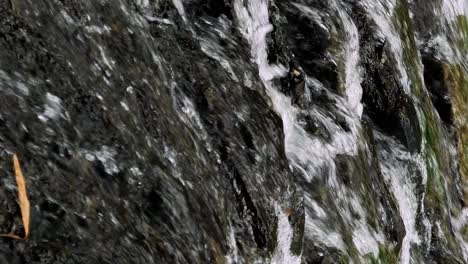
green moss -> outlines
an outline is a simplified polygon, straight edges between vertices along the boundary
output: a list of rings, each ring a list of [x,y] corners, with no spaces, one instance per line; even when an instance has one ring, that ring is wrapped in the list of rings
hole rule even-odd
[[[457,25],[460,33],[460,37],[457,41],[457,45],[462,51],[464,50],[465,52],[468,51],[468,21],[466,16],[462,15],[461,15],[457,17]]]
[[[457,17],[457,21],[461,31],[463,34],[468,36],[468,21],[466,17],[467,16],[461,15]]]
[[[324,264],[346,264],[350,263],[350,259],[347,255],[341,254],[338,256],[334,256],[336,255],[326,257],[321,263]]]
[[[343,51],[345,48],[342,40],[345,35],[341,28],[340,29],[339,20],[334,19],[332,25],[330,32],[330,39],[329,46],[326,50],[335,56],[338,59],[336,60],[338,72],[337,77],[337,86],[336,88],[339,95],[345,95],[346,91],[345,82],[345,58],[340,57],[340,54],[344,54]]]
[[[462,234],[465,240],[468,240],[468,225],[465,225],[463,229]]]
[[[426,162],[427,177],[426,194],[426,201],[428,206],[436,210],[436,212],[440,212],[444,206],[445,189],[444,188],[444,179],[441,175],[441,170],[440,166],[443,162],[442,157],[446,154],[441,153],[447,149],[442,148],[441,143],[442,134],[441,129],[440,119],[437,118],[429,98],[425,97],[423,110],[424,116],[424,136],[425,140],[423,142],[425,145],[423,154]]]
[[[444,241],[440,238],[438,239],[442,241],[443,241],[444,244],[446,244],[450,250],[451,251],[455,253],[462,254],[462,252],[460,252],[460,248],[458,247],[459,243],[452,234],[451,227],[448,226],[450,225],[445,224],[441,224],[442,233],[446,236],[442,237],[447,241]]]
[[[377,230],[378,224],[377,220],[379,216],[377,210],[374,209],[378,208],[371,196],[371,194],[366,192],[363,196],[364,205],[365,203],[367,206],[367,210],[366,219],[369,225],[370,226],[374,229]]]
[[[451,65],[445,64],[443,69],[444,73],[444,82],[451,94],[452,100],[453,121],[457,136],[459,160],[459,170],[462,180],[462,184],[464,191],[464,198],[465,202],[468,202],[468,117],[466,113],[468,113],[468,76],[461,65]],[[466,17],[463,20],[466,25]]]
[[[414,31],[409,13],[409,8],[408,4],[406,0],[399,0],[396,5],[392,19],[394,25],[399,35],[402,42],[403,54],[403,59],[409,75],[412,85],[411,89],[416,96],[421,96],[423,93],[423,81],[420,77],[420,69],[421,71],[420,59],[415,39]]]
[[[216,264],[224,264],[226,263],[226,259],[221,249],[221,245],[213,239],[210,239],[211,249],[212,256],[211,257],[211,263]]]
[[[442,184],[437,164],[435,161],[435,156],[430,154],[428,155],[432,156],[428,158],[427,170],[428,176],[426,188],[426,202],[429,207],[435,209],[439,212],[444,206],[444,193],[443,182]]]
[[[441,209],[443,205],[445,193],[439,165],[442,161],[441,145],[440,141],[442,137],[440,120],[437,116],[427,93],[424,89],[424,86],[421,74],[422,69],[419,55],[414,36],[414,32],[409,14],[409,8],[406,0],[398,0],[394,12],[392,20],[402,42],[404,64],[411,82],[411,90],[416,98],[419,98],[420,127],[422,131],[423,139],[422,141],[424,153],[422,153],[427,165],[427,172],[426,201],[431,208],[436,208]]]
[[[369,254],[364,257],[368,260],[368,263],[373,264],[393,264],[398,263],[398,252],[397,252],[392,248],[387,247],[383,245],[379,245],[379,252],[378,257],[373,256],[375,255]]]
[[[413,93],[414,103],[418,113],[419,125],[422,133],[422,151],[421,155],[425,162],[427,179],[424,204],[426,210],[431,212],[432,217],[439,219],[445,219],[441,221],[446,224],[446,199],[447,194],[445,188],[446,176],[451,174],[448,162],[449,155],[447,147],[442,145],[443,133],[443,127],[441,122],[432,103],[428,93],[425,89],[424,81],[422,78],[422,65],[417,46],[415,42],[414,33],[408,11],[408,4],[406,0],[397,0],[397,3],[392,21],[395,28],[402,42],[403,61],[411,83],[411,92]],[[456,242],[445,224],[441,224],[442,230],[447,238],[448,247],[453,249],[456,248]],[[460,27],[463,32],[466,30],[466,19],[459,18]],[[371,263],[387,263],[392,260],[384,260],[380,258]],[[465,106],[468,101],[467,98],[465,97],[461,100]],[[466,189],[468,192],[468,177],[466,177]],[[463,112],[466,117],[466,109],[458,111]]]
[[[456,252],[457,244],[447,225],[446,204],[446,195],[445,184],[452,172],[450,171],[448,147],[442,145],[443,133],[443,126],[429,97],[428,93],[425,89],[422,73],[421,61],[415,41],[414,35],[408,11],[408,4],[406,0],[397,0],[392,22],[402,42],[403,61],[411,83],[411,87],[418,113],[420,126],[423,137],[421,143],[423,152],[421,153],[426,165],[427,180],[425,196],[425,207],[433,217],[441,220],[441,232],[445,233],[447,247]],[[457,131],[460,169],[465,193],[465,201],[468,202],[468,127],[467,123],[468,103],[468,82],[464,68],[460,65],[454,66],[447,65],[444,70],[444,84],[450,85],[449,89],[453,106],[454,124]],[[459,16],[455,22],[456,26],[451,27],[456,29],[454,43],[463,54],[468,50],[468,22],[466,16]],[[380,259],[374,259],[372,263],[387,263]]]

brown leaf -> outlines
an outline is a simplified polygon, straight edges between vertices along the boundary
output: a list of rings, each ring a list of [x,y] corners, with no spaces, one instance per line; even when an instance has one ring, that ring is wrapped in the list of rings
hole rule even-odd
[[[289,208],[289,207],[285,209],[285,213],[287,217],[291,216],[291,215],[293,212],[292,208]]]
[[[19,204],[21,212],[23,225],[24,229],[24,238],[11,233],[12,234],[4,234],[0,235],[0,236],[5,237],[9,237],[15,239],[21,240],[23,239],[27,239],[29,235],[30,211],[30,203],[27,196],[26,187],[26,183],[22,172],[20,166],[18,158],[16,154],[14,154],[13,159],[16,181],[18,189],[18,196]]]

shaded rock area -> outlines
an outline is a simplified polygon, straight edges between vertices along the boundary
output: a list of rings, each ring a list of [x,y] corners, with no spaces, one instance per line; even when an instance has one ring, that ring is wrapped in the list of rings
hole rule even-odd
[[[416,111],[413,100],[405,91],[402,85],[399,81],[401,77],[394,67],[396,60],[391,52],[390,45],[386,39],[377,39],[373,33],[372,28],[376,26],[365,15],[358,6],[353,10],[355,15],[360,36],[361,44],[360,50],[364,71],[362,86],[363,88],[363,100],[365,108],[364,110],[376,125],[400,139],[402,143],[415,152],[420,151],[421,136]]]
[[[272,45],[269,46],[270,53],[274,52],[279,59],[271,59],[272,62],[278,61],[286,64],[289,60],[281,58],[294,58],[307,74],[315,77],[327,86],[334,89],[338,89],[337,67],[330,56],[328,55],[329,49],[333,48],[333,38],[328,30],[321,25],[317,23],[311,15],[297,12],[304,8],[321,8],[326,10],[326,4],[322,1],[318,1],[314,3],[304,2],[295,3],[287,1],[278,1],[275,9],[271,12],[280,12],[280,16],[272,16],[271,21],[277,28],[272,34],[271,40]],[[324,23],[332,23],[331,21],[324,18]],[[281,49],[276,46],[282,47]]]
[[[451,93],[449,85],[445,83],[446,79],[444,76],[444,67],[442,63],[434,58],[429,56],[425,57],[427,58],[423,58],[424,72],[424,78],[426,86],[430,92],[431,100],[441,118],[446,124],[451,125],[453,124],[453,114],[452,110]]]
[[[170,2],[160,2],[154,11],[140,10],[130,3],[64,2],[45,4],[14,0],[15,10],[2,3],[0,26],[2,101],[0,108],[2,163],[4,179],[12,179],[9,162],[12,151],[19,153],[27,177],[32,210],[32,237],[26,242],[3,241],[1,247],[2,256],[11,263],[50,263],[67,261],[71,263],[205,263],[227,255],[227,245],[230,231],[243,239],[235,242],[247,262],[249,254],[266,255],[275,247],[275,215],[271,197],[287,197],[292,181],[282,150],[281,119],[269,108],[261,95],[263,89],[253,75],[249,77],[250,87],[241,82],[232,80],[229,72],[223,71],[219,62],[203,53],[199,41],[192,36]],[[210,20],[219,15],[219,6],[208,4],[208,11],[200,6],[189,14],[200,18],[198,27],[199,37],[217,37],[220,52],[245,54],[244,60],[248,60],[248,52],[233,28],[225,28],[226,36],[212,36],[205,29]],[[1,225],[4,230],[10,230],[12,218],[18,213],[14,205],[14,189],[10,188],[1,197],[11,205],[3,204],[2,208],[9,208]],[[174,24],[146,21],[143,12],[172,19]],[[249,70],[243,66],[232,70],[238,73]],[[7,187],[13,183],[6,180]],[[211,241],[206,247],[204,241]]]

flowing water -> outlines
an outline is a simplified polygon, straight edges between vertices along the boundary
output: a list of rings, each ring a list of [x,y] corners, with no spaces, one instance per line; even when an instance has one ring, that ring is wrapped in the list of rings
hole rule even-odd
[[[468,4],[465,0],[421,1],[393,0],[292,0],[212,0],[66,1],[44,3],[16,0],[0,3],[0,166],[4,169],[0,226],[2,232],[21,232],[10,160],[13,153],[19,154],[26,175],[31,205],[31,238],[26,241],[1,241],[0,258],[8,263],[438,263],[468,263],[466,172],[468,85]],[[288,89],[290,59],[298,62],[305,74],[305,90],[297,104]]]

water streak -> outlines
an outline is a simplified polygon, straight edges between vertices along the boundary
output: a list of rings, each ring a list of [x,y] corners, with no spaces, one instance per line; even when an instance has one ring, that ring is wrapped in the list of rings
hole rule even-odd
[[[360,76],[356,69],[359,62],[359,43],[356,27],[345,13],[341,13],[343,23],[347,23],[346,29],[347,35],[346,40],[351,45],[346,45],[345,59],[347,63],[346,68],[346,87],[348,91],[348,102],[338,96],[329,94],[335,100],[338,113],[343,115],[350,126],[351,132],[345,132],[339,129],[333,120],[321,114],[319,110],[314,107],[309,110],[301,110],[292,106],[290,99],[273,86],[271,80],[276,77],[282,77],[285,73],[285,67],[281,65],[269,65],[267,56],[266,34],[272,30],[272,26],[269,22],[268,4],[265,0],[248,2],[245,7],[243,1],[234,1],[234,8],[238,21],[238,27],[251,46],[252,57],[258,66],[260,76],[266,88],[275,110],[282,117],[285,136],[285,151],[291,166],[302,172],[304,178],[309,181],[321,174],[321,168],[328,167],[328,186],[332,188],[338,204],[345,204],[349,203],[348,197],[354,197],[354,205],[358,204],[362,210],[359,211],[360,219],[365,219],[365,212],[358,197],[338,183],[334,158],[339,154],[356,155],[358,148],[360,125],[359,117],[362,112],[362,107],[360,103],[362,92],[360,84]],[[349,206],[344,206],[340,212],[355,229],[353,236],[357,248],[364,254],[371,252],[377,255],[379,244],[384,240],[381,234],[370,229],[365,220],[355,220],[349,210]],[[299,113],[308,113],[317,117],[332,134],[332,140],[328,143],[310,135],[304,129],[296,120]],[[324,233],[317,232],[316,227],[323,226],[329,219],[315,219],[311,217],[314,213],[306,211],[306,227],[305,234],[314,237],[326,237]],[[283,225],[279,225],[278,233],[279,243],[276,252],[287,252],[284,248],[289,242],[282,241],[291,236],[292,229],[287,222]],[[337,234],[333,239],[323,239],[336,248],[343,248],[343,243],[339,233],[330,230],[330,234]],[[308,86],[316,85],[312,78],[306,82]],[[287,263],[297,263],[298,259],[292,258]],[[290,256],[286,254],[279,254],[283,256]],[[354,110],[355,114],[350,114]]]
[[[411,181],[414,174],[413,161],[419,158],[414,156],[407,152],[397,141],[376,131],[375,132],[377,140],[380,141],[379,158],[381,170],[386,181],[390,184],[392,192],[395,196],[404,225],[406,234],[402,242],[402,246],[400,256],[400,263],[405,264],[410,263],[411,249],[411,244],[415,243],[419,244],[421,241],[416,229],[416,220],[418,205],[418,200],[415,194],[415,184]]]

